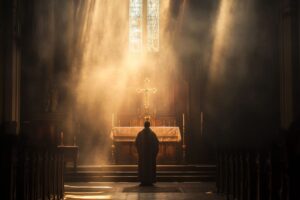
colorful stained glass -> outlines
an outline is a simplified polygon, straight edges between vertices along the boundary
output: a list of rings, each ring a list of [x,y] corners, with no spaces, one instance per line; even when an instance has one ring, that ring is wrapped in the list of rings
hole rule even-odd
[[[143,38],[142,40],[143,30],[143,6],[142,1],[144,0],[130,0],[129,13],[129,48],[131,51],[138,52],[142,50]]]
[[[148,51],[152,52],[156,52],[159,51],[159,7],[160,1],[158,0],[148,0],[147,3],[147,47]]]
[[[143,0],[130,0],[129,13],[129,49],[133,52],[141,52],[143,49]],[[147,36],[146,40],[147,44],[145,44],[148,52],[159,52],[159,8],[160,0],[147,0],[147,19],[146,23],[147,27]]]

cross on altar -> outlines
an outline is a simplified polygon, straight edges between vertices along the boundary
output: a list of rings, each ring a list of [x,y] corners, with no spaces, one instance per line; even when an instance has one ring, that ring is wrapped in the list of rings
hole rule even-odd
[[[150,80],[149,78],[146,78],[144,82],[145,82],[145,88],[137,89],[138,94],[139,93],[143,93],[144,95],[144,108],[146,112],[148,111],[150,106],[149,99],[149,95],[152,94],[156,93],[157,91],[157,89],[156,88],[152,88],[149,86]]]

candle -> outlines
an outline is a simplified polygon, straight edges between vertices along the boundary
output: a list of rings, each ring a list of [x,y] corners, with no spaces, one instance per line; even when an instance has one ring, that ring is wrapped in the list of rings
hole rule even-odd
[[[63,145],[64,136],[63,131],[61,131],[60,135],[61,139],[60,137],[61,141],[61,144],[59,145],[63,146],[64,144]]]
[[[183,112],[182,116],[183,122],[183,128],[185,125],[185,116]]]
[[[76,146],[76,136],[74,136],[73,139],[73,146]]]
[[[112,127],[114,127],[114,114],[112,114]]]

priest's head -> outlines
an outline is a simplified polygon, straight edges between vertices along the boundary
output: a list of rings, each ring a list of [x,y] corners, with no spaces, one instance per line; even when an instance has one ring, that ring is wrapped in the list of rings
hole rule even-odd
[[[149,121],[145,121],[144,123],[144,127],[147,128],[151,127],[150,126],[150,122]]]

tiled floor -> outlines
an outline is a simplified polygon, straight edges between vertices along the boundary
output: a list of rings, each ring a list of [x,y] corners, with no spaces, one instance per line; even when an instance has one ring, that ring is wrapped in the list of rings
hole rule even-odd
[[[214,183],[207,182],[187,183],[170,182],[168,183],[156,183],[154,187],[139,187],[139,183],[131,183],[123,182],[119,183],[113,182],[109,182],[105,183],[101,182],[91,182],[87,183],[65,183],[65,199],[69,200],[74,199],[85,199],[94,200],[98,199],[105,200],[111,199],[124,200],[170,200],[182,200],[180,199],[189,200],[224,200],[225,198],[219,195],[215,194],[215,188]]]

